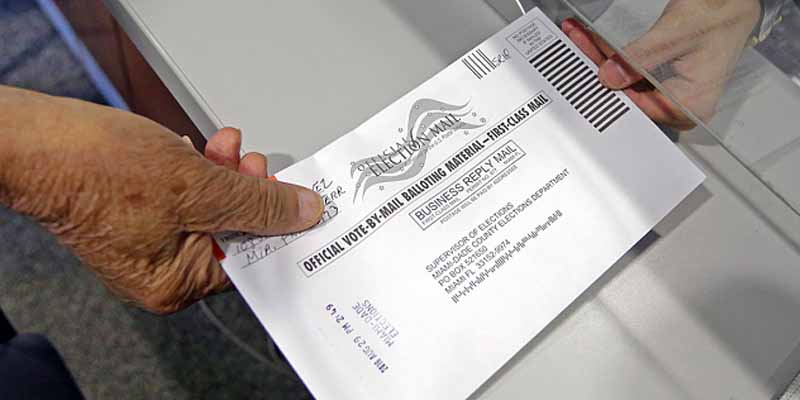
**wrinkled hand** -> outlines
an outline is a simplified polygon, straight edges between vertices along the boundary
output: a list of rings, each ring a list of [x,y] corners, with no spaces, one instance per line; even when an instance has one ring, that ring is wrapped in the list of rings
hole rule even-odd
[[[660,18],[650,31],[623,49],[623,53],[635,64],[651,72],[662,66],[667,66],[673,76],[660,78],[665,89],[693,113],[707,123],[714,115],[718,101],[760,16],[760,2],[756,0],[671,0]],[[624,60],[601,38],[574,19],[567,19],[562,24],[562,28],[575,44],[600,67],[600,81],[610,89],[623,89],[640,108],[655,121],[683,130],[692,128],[695,124],[669,99],[644,80],[641,75]]]
[[[174,312],[206,296],[226,289],[231,284],[213,256],[211,232],[238,231],[267,235],[285,234],[306,229],[317,223],[322,213],[321,198],[311,190],[266,180],[266,157],[256,153],[247,154],[240,160],[240,133],[233,129],[223,129],[211,138],[206,149],[206,158],[169,130],[147,119],[109,108],[0,86],[0,203],[37,220],[69,247],[119,296],[158,314]]]

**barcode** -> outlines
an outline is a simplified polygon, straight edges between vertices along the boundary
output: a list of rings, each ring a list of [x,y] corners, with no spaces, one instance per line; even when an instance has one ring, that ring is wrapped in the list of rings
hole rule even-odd
[[[531,65],[549,81],[556,89],[578,112],[584,118],[600,132],[603,132],[630,110],[618,95],[601,84],[596,73],[587,65],[586,61],[561,40],[558,40],[529,61]]]
[[[495,64],[482,50],[479,49],[465,56],[461,61],[478,79],[482,79],[492,71],[497,68]]]

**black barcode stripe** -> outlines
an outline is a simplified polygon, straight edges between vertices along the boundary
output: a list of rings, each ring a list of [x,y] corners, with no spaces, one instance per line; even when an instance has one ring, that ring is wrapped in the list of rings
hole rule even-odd
[[[614,103],[615,105],[613,108],[600,118],[596,121],[592,123],[597,129],[601,126],[610,118],[622,109],[626,107],[625,103],[619,101]]]
[[[491,69],[480,56],[477,51],[471,54],[471,58],[472,56],[479,64],[483,68],[488,72],[492,70]]]
[[[629,111],[630,111],[630,108],[626,106],[624,109],[615,116],[609,120],[606,124],[597,129],[601,132],[603,132],[615,122]]]
[[[585,76],[585,73],[590,70],[582,61],[579,69],[570,74],[570,75],[566,80],[559,84],[557,84],[557,90],[562,93],[566,96],[569,91],[567,88],[571,88],[573,83],[577,83],[576,80],[580,81],[581,77]]]
[[[496,69],[496,65],[495,67],[494,62],[491,61],[481,49],[476,50],[479,54],[487,63],[492,69],[492,70]]]
[[[608,90],[604,89],[600,94],[592,99],[582,108],[579,111],[582,115],[588,119],[587,115],[593,110],[594,110],[602,104],[604,104],[604,100],[609,96]]]
[[[539,60],[540,60],[552,50],[556,48],[565,45],[560,41],[556,41],[545,49],[532,59],[530,61],[531,65]]]
[[[467,59],[462,59],[462,61],[466,66],[478,79],[482,79],[482,77],[470,64]]]
[[[464,56],[461,60],[464,65],[479,79],[481,79],[489,75],[493,71],[498,68],[482,49],[477,49],[472,52]]]
[[[612,99],[614,98],[613,94],[609,91],[605,91],[602,95],[590,102],[590,106],[585,109],[581,113],[584,117],[588,119],[596,113],[600,109]]]
[[[625,106],[625,103],[618,98],[616,98],[611,107],[604,111],[596,115],[591,122],[595,127],[601,125],[605,120]]]
[[[569,102],[573,95],[581,91],[581,89],[592,83],[592,75],[593,71],[589,68],[585,66],[583,73],[579,75],[577,79],[569,86],[564,90],[565,96]]]
[[[591,91],[587,95],[583,95],[580,100],[576,100],[577,104],[574,105],[576,109],[580,110],[587,102],[593,98],[599,93],[603,92],[605,88],[597,81],[591,89]]]
[[[569,101],[573,106],[577,108],[581,101],[588,95],[592,93],[597,90],[602,90],[602,85],[595,79],[589,79],[586,84],[576,92]]]
[[[540,69],[539,70],[544,72],[554,64],[557,64],[560,59],[566,55],[571,53],[570,49],[565,45],[558,49],[550,56],[546,59],[544,59],[540,62],[542,66],[536,67]]]
[[[474,56],[475,55],[471,54],[467,57],[469,59],[476,68],[480,70],[483,75],[485,75],[489,72],[488,71],[484,69],[484,67],[480,65],[480,63],[476,61]]]
[[[559,55],[546,65],[542,67],[541,71],[544,76],[548,78],[555,72],[560,70],[564,68],[573,60],[579,59],[578,57],[570,52],[568,48],[563,55]]]
[[[603,86],[596,73],[581,56],[563,41],[557,40],[530,60],[530,64],[563,96],[588,123],[601,132],[605,130],[630,110],[624,101],[614,92]],[[478,58],[483,58],[484,54],[478,54]]]
[[[557,90],[562,91],[559,88],[562,83],[573,74],[581,67],[585,65],[579,58],[576,63],[565,72],[559,74],[559,76],[554,76],[552,84],[556,86]]]
[[[581,65],[581,61],[576,57],[568,60],[567,59],[549,74],[546,74],[545,77],[555,86],[556,82],[560,82],[563,77],[568,75],[577,68]]]
[[[563,49],[558,51],[559,52],[553,55],[553,56],[548,58],[541,66],[542,67],[537,67],[543,74],[547,71],[553,66],[558,65],[559,60],[566,55],[571,53],[569,48],[565,45]]]
[[[609,96],[603,103],[593,110],[590,114],[586,116],[591,124],[594,124],[602,116],[607,112],[613,108],[619,101],[615,96]]]
[[[482,78],[481,74],[475,69],[467,59],[462,59],[462,62],[466,65],[468,69],[470,69],[477,78],[480,79]]]
[[[567,45],[559,41],[555,43],[558,46],[551,46],[547,51],[531,61],[535,68],[540,69],[546,64],[547,64],[552,57],[557,54],[561,53],[567,46]]]
[[[487,74],[491,71],[490,69],[476,53],[472,53],[470,56],[482,69],[486,71],[486,75]]]
[[[571,68],[579,63],[580,61],[577,56],[573,56],[560,59],[559,62],[555,63],[549,70],[543,71],[542,75],[552,83],[556,79]]]
[[[590,109],[597,100],[601,98],[608,93],[607,89],[602,86],[597,90],[589,97],[584,100],[580,106],[576,107],[581,114],[584,115],[586,110]]]
[[[606,89],[596,100],[592,105],[592,106],[582,112],[582,113],[587,119],[594,115],[594,114],[598,109],[603,107],[609,101],[614,98],[613,93]]]

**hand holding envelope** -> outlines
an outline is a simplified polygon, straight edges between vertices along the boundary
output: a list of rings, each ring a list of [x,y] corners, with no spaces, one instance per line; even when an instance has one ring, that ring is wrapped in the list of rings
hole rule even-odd
[[[667,5],[661,17],[649,31],[623,49],[625,55],[629,60],[654,74],[668,92],[679,102],[706,123],[715,115],[717,102],[723,91],[758,20],[761,7],[758,0],[672,0]],[[597,34],[591,31],[574,19],[566,19],[561,27],[568,36],[600,69],[600,79],[609,88],[623,90],[653,120],[682,130],[691,129],[695,124],[668,98],[645,81],[641,75]],[[659,76],[657,69],[668,72],[669,76]]]
[[[273,235],[301,231],[316,224],[322,213],[320,197],[310,189],[266,180],[266,158],[258,153],[249,153],[240,159],[241,133],[227,127],[211,137],[205,151],[206,159],[172,132],[153,122],[129,113],[78,101],[51,97],[17,89],[0,87],[0,189],[0,203],[36,220],[53,233],[66,245],[116,293],[150,311],[162,314],[176,311],[203,297],[230,288],[230,282],[212,254],[211,233],[234,230]]]

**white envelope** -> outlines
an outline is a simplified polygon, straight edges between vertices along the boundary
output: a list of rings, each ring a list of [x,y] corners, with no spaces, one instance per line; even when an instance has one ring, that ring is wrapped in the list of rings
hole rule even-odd
[[[326,198],[325,220],[313,230],[288,237],[260,238],[231,233],[217,237],[227,257],[222,266],[304,382],[317,399],[463,399],[471,394],[596,280],[703,180],[702,174],[623,93],[608,91],[598,83],[595,66],[538,10],[533,10],[343,137],[311,157],[283,171],[277,178],[314,188]],[[309,102],[308,118],[315,118],[313,101]]]

